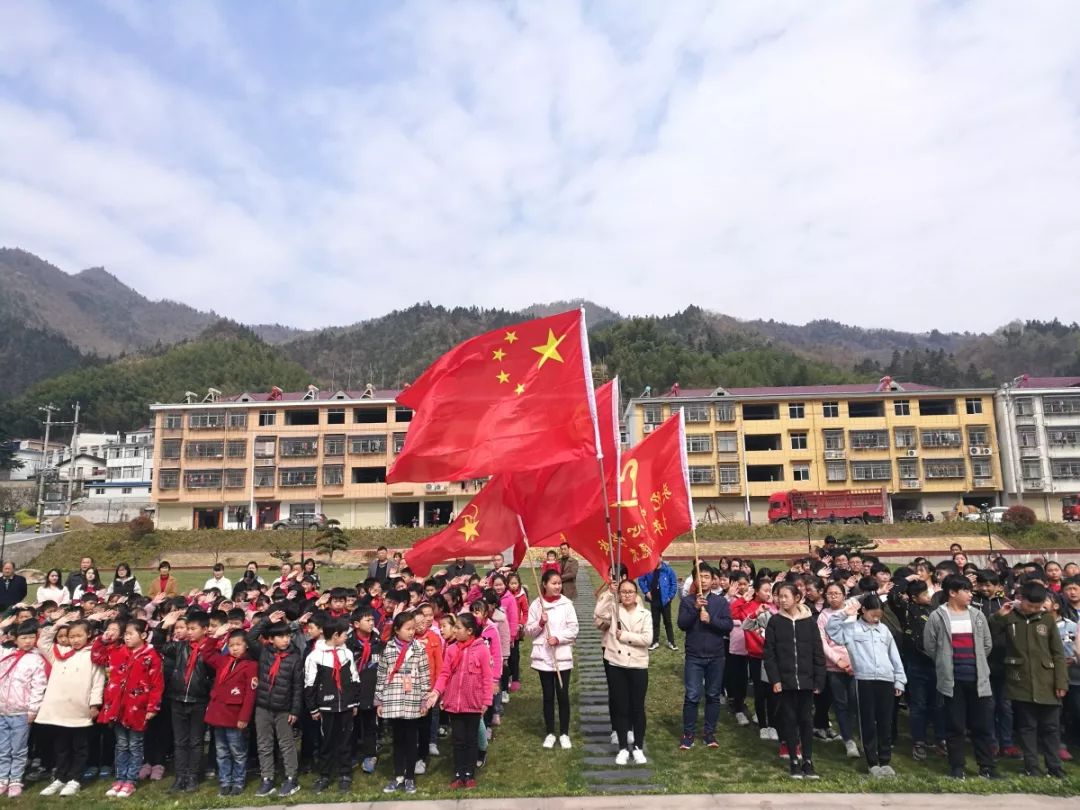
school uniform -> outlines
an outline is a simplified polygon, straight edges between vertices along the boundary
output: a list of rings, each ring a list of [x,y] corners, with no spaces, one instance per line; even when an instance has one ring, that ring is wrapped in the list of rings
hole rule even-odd
[[[347,645],[353,655],[358,675],[357,692],[357,712],[354,719],[352,742],[352,752],[354,757],[365,759],[376,757],[376,747],[378,720],[374,702],[378,671],[384,644],[376,633],[372,632],[365,640],[354,634],[347,639]]]
[[[161,650],[166,676],[166,695],[169,701],[174,749],[174,767],[176,779],[182,785],[196,785],[200,773],[205,729],[205,717],[213,683],[213,671],[200,655],[203,642],[177,641],[165,642],[163,632],[159,630],[154,633],[154,645]]]
[[[258,669],[257,663],[249,658],[238,658],[218,652],[213,638],[206,638],[201,649],[201,657],[216,672],[206,713],[206,723],[215,729],[214,737],[218,764],[219,784],[224,788],[243,788],[246,776],[248,745],[247,727],[250,723],[254,709]]]
[[[272,645],[264,643],[261,638],[270,623],[264,619],[253,627],[248,634],[249,656],[257,663],[258,683],[255,696],[255,712],[256,740],[261,778],[265,781],[275,779],[275,752],[280,751],[286,779],[296,780],[298,772],[298,754],[292,726],[289,722],[290,715],[296,721],[304,715],[303,685],[304,665],[301,651],[294,638],[286,650],[279,652]]]
[[[344,645],[331,647],[320,638],[304,663],[304,684],[305,706],[310,715],[318,712],[321,737],[318,766],[323,779],[335,775],[351,779],[351,758],[349,754],[352,735],[353,711],[358,705],[358,674],[352,652]]]

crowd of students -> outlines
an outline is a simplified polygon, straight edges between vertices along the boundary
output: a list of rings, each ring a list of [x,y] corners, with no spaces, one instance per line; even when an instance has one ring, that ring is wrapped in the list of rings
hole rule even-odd
[[[544,596],[531,604],[519,577],[497,557],[482,578],[464,559],[428,580],[416,578],[382,547],[366,579],[351,588],[322,588],[314,560],[283,566],[268,584],[252,561],[234,585],[219,564],[202,588],[181,594],[168,562],[163,562],[145,594],[127,564],[117,565],[112,583],[102,582],[90,557],[65,579],[60,571],[50,571],[33,601],[9,603],[0,627],[0,795],[19,797],[26,779],[48,780],[40,795],[75,796],[90,779],[112,780],[107,797],[130,797],[141,780],[162,781],[170,758],[174,774],[171,793],[194,792],[203,780],[216,778],[221,796],[241,795],[248,782],[248,762],[258,763],[257,797],[288,796],[300,790],[300,774],[314,773],[311,790],[350,792],[354,770],[373,775],[388,745],[392,750],[392,775],[383,792],[412,794],[444,737],[452,743],[453,788],[472,789],[512,694],[521,688],[519,642],[533,636],[532,665],[540,672],[549,736],[543,745],[570,747],[568,689],[576,622],[557,573],[545,576]],[[6,566],[0,596],[19,593]],[[555,737],[554,702],[559,702],[559,738]]]

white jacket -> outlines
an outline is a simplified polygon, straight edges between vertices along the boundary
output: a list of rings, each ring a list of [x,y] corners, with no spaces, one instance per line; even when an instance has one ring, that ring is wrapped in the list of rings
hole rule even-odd
[[[535,599],[530,606],[525,631],[534,641],[530,655],[531,667],[539,671],[549,672],[570,670],[573,666],[572,648],[579,631],[578,619],[572,602],[564,595],[554,602],[546,602],[541,598]],[[557,638],[558,644],[553,647],[547,644],[547,637]],[[541,627],[540,620],[542,615],[546,615],[547,621],[546,627]]]
[[[639,601],[632,611],[628,611],[620,603],[618,611],[618,620],[621,625],[621,639],[617,639],[611,626],[613,597],[608,590],[601,595],[594,610],[594,625],[604,632],[602,643],[605,660],[615,666],[633,669],[647,669],[649,665],[649,654],[648,649],[653,640],[653,632],[651,611],[645,609]]]
[[[69,647],[54,645],[55,625],[41,629],[37,648],[52,667],[42,704],[36,720],[38,724],[68,727],[90,727],[94,721],[90,713],[91,706],[101,707],[106,679],[104,668],[92,664],[90,644],[75,653]],[[57,653],[67,657],[61,660]]]

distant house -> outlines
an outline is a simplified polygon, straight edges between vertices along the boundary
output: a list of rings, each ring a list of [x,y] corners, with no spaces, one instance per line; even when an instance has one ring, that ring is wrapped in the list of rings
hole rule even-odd
[[[91,502],[116,501],[140,501],[149,502],[153,477],[153,427],[145,427],[119,435],[105,443],[103,450],[106,468],[105,480],[86,488],[86,497]]]
[[[17,469],[5,470],[0,471],[0,480],[13,481],[26,481],[36,479],[42,467],[42,451],[43,441],[39,439],[21,439],[10,442],[14,449],[13,458],[23,463]],[[50,442],[46,458],[51,460],[56,454],[64,452],[65,447],[60,443]]]

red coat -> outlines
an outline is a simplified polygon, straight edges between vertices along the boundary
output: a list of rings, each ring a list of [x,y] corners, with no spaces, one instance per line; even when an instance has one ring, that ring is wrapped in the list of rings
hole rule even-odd
[[[216,727],[238,728],[240,723],[250,723],[254,708],[258,679],[258,662],[248,657],[238,659],[217,650],[213,638],[207,638],[203,645],[201,654],[205,663],[216,671],[205,719],[206,724]]]
[[[483,713],[493,700],[491,659],[489,650],[482,639],[478,638],[466,646],[457,642],[447,647],[441,673],[433,688],[440,693],[442,708],[451,713]]]
[[[91,654],[93,663],[107,667],[107,681],[97,722],[104,724],[116,722],[129,729],[144,732],[148,723],[147,714],[159,712],[164,689],[164,679],[160,655],[148,644],[135,651],[122,644],[104,644],[99,637],[94,642]]]

